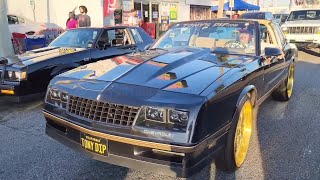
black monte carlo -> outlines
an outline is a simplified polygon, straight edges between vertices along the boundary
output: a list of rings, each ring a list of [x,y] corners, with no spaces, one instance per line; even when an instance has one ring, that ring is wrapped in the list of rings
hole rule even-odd
[[[286,41],[278,25],[270,21],[262,20],[232,20],[218,19],[207,21],[180,22],[174,25],[145,52],[133,53],[103,60],[80,67],[56,76],[49,84],[43,110],[46,121],[46,133],[53,138],[70,147],[85,153],[95,159],[122,166],[160,173],[173,176],[188,177],[210,163],[215,159],[219,159],[218,164],[222,169],[234,171],[244,163],[249,146],[254,120],[253,111],[258,106],[271,94],[276,99],[282,101],[288,101],[292,94],[296,55],[296,49]]]
[[[140,28],[135,27],[117,26],[110,26],[112,27],[96,28],[81,28],[69,30],[62,34],[47,47],[30,51],[21,55],[13,57],[0,57],[0,99],[4,99],[12,101],[22,101],[34,98],[45,94],[48,84],[53,77],[63,72],[65,72],[79,66],[106,58],[121,55],[135,51],[142,51],[149,45],[153,43],[152,38]]]

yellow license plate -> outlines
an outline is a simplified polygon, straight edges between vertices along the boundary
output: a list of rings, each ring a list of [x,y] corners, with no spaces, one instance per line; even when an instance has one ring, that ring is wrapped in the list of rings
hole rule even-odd
[[[108,153],[107,141],[108,140],[97,137],[92,136],[87,134],[81,133],[80,134],[80,144],[82,148],[88,151],[98,154],[106,156],[108,155]]]

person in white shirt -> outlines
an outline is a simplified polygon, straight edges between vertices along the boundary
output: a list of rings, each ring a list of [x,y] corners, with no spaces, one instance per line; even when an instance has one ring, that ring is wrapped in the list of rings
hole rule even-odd
[[[131,14],[129,18],[128,17],[128,22],[129,26],[131,26],[140,27],[141,25],[141,20],[136,17],[138,17],[137,10],[133,9],[131,10]]]

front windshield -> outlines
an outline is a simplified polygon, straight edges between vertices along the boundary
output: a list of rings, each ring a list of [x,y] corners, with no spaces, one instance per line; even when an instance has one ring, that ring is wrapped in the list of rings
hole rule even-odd
[[[302,10],[300,11],[295,11],[291,12],[291,13],[288,19],[286,20],[289,21],[306,20],[319,20],[320,18],[320,10]]]
[[[98,33],[98,30],[94,29],[78,29],[74,30],[71,30],[67,31],[62,34],[52,42],[51,42],[49,46],[60,47],[67,47],[86,48],[91,47],[93,43],[97,37]]]
[[[240,54],[256,54],[255,43],[255,31],[253,23],[241,22],[232,22],[201,22],[179,23],[172,26],[155,44],[152,48],[165,49],[171,48],[188,47],[193,47],[208,48],[212,49],[216,51],[221,51]]]

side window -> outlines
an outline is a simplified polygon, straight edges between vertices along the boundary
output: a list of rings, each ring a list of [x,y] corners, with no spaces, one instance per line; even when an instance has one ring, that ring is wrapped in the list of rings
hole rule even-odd
[[[18,18],[15,16],[10,15],[6,16],[8,17],[8,24],[18,24],[19,22],[18,23]]]
[[[272,13],[266,13],[267,18],[268,20],[272,20],[273,18],[273,17]]]
[[[19,24],[24,24],[25,22],[24,18],[18,17]]]
[[[261,24],[260,25],[261,39],[263,43],[274,44],[274,43],[271,36],[269,31],[268,30],[268,29],[265,25]]]
[[[122,46],[131,44],[131,42],[129,40],[128,35],[125,29],[124,28],[121,28],[117,29],[112,29],[104,30],[104,31],[100,37],[98,42],[98,46],[100,47],[102,46],[106,47],[115,46]]]
[[[272,23],[272,29],[273,27],[277,40],[278,38],[279,44],[284,45],[286,41],[283,33],[279,26],[276,24]]]
[[[136,31],[138,30],[134,28],[130,28],[132,35],[136,44],[141,43],[143,43],[143,40],[140,35],[138,31]]]

